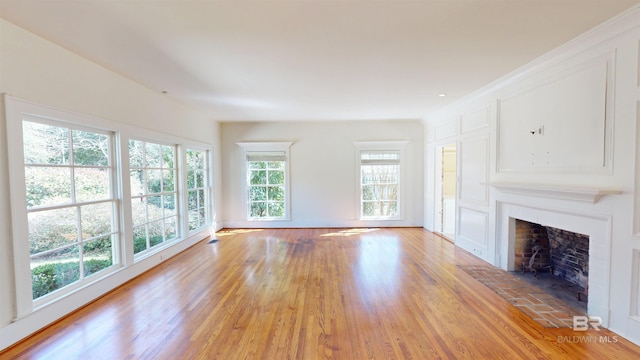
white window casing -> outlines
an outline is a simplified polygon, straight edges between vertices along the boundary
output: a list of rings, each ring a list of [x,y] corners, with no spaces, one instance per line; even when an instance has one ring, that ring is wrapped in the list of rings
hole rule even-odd
[[[130,268],[137,262],[186,239],[188,235],[195,235],[206,231],[213,221],[213,195],[211,145],[193,141],[167,134],[120,123],[57,109],[5,95],[9,179],[15,286],[15,320],[21,319],[60,300],[84,291],[86,287],[106,278],[113,273]],[[80,208],[104,203],[113,205],[112,229],[97,236],[87,235],[78,229],[78,243],[81,262],[84,242],[88,243],[103,235],[112,236],[112,265],[106,270],[94,273],[90,270],[84,270],[89,276],[64,286],[37,299],[33,299],[28,213],[77,207],[76,227],[81,228],[84,214]],[[133,257],[133,227],[131,203],[132,195],[130,177],[129,140],[135,140],[166,145],[174,151],[172,168],[174,185],[170,195],[175,195],[175,205],[177,213],[176,239],[146,252],[141,256]],[[67,164],[50,166],[46,163],[25,163],[25,152],[23,140],[23,125],[25,123],[52,125],[57,130],[68,130],[72,145],[74,136],[87,132],[91,134],[109,136],[109,158],[108,165],[75,164],[72,160]],[[70,193],[71,204],[35,207],[27,204],[26,168],[39,168],[45,171],[69,171],[71,184]],[[206,213],[206,217],[199,221],[197,229],[189,232],[186,165],[186,149],[196,149],[206,155],[205,164],[203,189],[207,192],[199,208]],[[74,172],[79,174],[88,169],[109,171],[109,190],[105,199],[93,199],[79,198],[74,183]]]
[[[242,142],[238,144],[242,149],[243,186],[244,211],[248,221],[291,221],[290,190],[290,174],[289,152],[292,142]],[[253,176],[259,173],[265,173],[259,177]]]
[[[360,220],[402,220],[404,203],[404,185],[406,169],[404,157],[404,149],[408,141],[369,141],[365,142],[353,142],[356,148],[357,190],[357,202],[358,216]]]

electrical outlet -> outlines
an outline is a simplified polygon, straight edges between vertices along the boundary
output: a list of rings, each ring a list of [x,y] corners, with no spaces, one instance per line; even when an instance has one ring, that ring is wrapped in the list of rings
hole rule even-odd
[[[544,126],[540,125],[538,128],[530,130],[529,133],[532,135],[544,135]]]

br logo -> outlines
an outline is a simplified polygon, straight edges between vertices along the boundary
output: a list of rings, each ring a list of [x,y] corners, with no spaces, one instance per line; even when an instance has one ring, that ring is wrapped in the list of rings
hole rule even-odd
[[[602,324],[602,318],[598,316],[573,316],[573,331],[587,331],[591,325],[596,331],[599,331]]]

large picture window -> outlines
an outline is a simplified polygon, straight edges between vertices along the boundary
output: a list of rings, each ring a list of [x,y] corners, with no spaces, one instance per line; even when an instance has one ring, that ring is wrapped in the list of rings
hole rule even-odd
[[[114,244],[117,240],[116,209],[116,199],[113,193],[113,177],[112,154],[113,135],[107,132],[69,127],[53,122],[44,122],[24,120],[22,124],[28,232],[33,299],[37,299],[73,283],[80,281],[114,265],[117,260],[114,251]]]
[[[178,236],[177,193],[175,181],[176,177],[176,146],[133,140],[129,140],[129,149],[131,200],[133,227],[134,255],[140,253],[168,241],[175,240]]]

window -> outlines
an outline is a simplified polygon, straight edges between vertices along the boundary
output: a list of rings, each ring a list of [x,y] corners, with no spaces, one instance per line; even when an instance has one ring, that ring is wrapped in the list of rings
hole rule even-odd
[[[284,153],[273,153],[269,154],[256,152],[252,152],[247,155],[247,165],[249,169],[248,185],[249,187],[249,218],[283,218],[285,214],[285,158]]]
[[[209,224],[210,213],[211,209],[210,202],[210,185],[208,165],[208,152],[203,150],[187,149],[186,154],[187,185],[188,199],[188,208],[189,230],[195,230]]]
[[[399,153],[395,151],[382,152],[364,151],[361,154],[361,205],[362,217],[396,217],[398,213],[399,162]]]
[[[29,248],[33,299],[37,299],[73,283],[81,281],[114,265],[118,260],[114,252],[114,245],[117,241],[116,204],[113,188],[112,146],[113,134],[101,131],[71,127],[58,123],[35,118],[22,120],[22,125]]]
[[[183,240],[195,241],[203,238],[209,230],[206,225],[213,221],[209,155],[212,150],[208,144],[190,141],[173,136],[39,105],[5,95],[8,163],[9,173],[15,297],[14,317],[18,320],[67,296],[81,303],[97,292],[91,290],[95,283],[118,270],[127,277],[138,272],[127,269],[147,255]],[[191,224],[184,208],[196,215]],[[187,189],[191,191],[194,202],[190,204]],[[103,286],[112,282],[102,282],[97,291],[104,290]],[[189,227],[192,231],[187,239],[184,234]],[[131,139],[137,136],[148,139],[144,141]]]
[[[178,220],[176,203],[177,195],[175,182],[176,176],[176,146],[133,140],[129,140],[129,147],[131,199],[133,230],[134,254],[140,253],[165,242],[177,239],[178,235]]]
[[[289,220],[289,205],[288,164],[287,160],[290,143],[241,143],[245,150],[244,154],[245,160],[246,186],[245,195],[247,199],[247,217],[251,220]]]
[[[367,142],[365,143],[357,143],[359,171],[360,214],[362,219],[400,219],[401,167],[402,149],[405,142]]]

